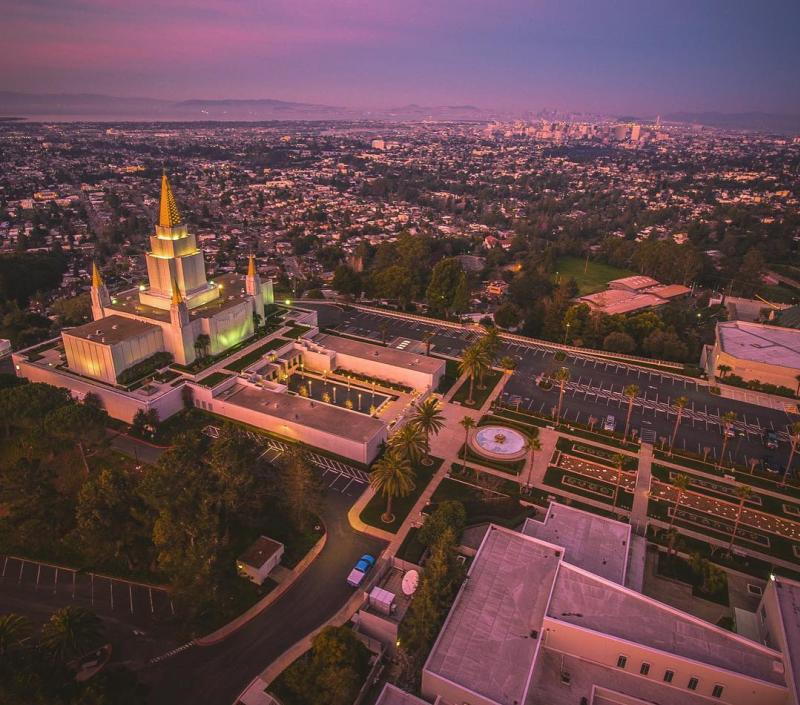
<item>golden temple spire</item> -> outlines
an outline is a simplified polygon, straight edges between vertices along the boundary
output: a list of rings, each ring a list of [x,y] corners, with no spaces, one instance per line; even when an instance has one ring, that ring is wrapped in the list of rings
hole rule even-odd
[[[248,267],[247,276],[252,277],[256,276],[257,272],[256,271],[255,259],[253,254],[250,254],[248,258]]]
[[[172,304],[177,305],[183,301],[177,282],[175,278],[172,278]]]
[[[103,285],[103,281],[99,270],[95,261],[92,261],[92,288],[98,288]]]
[[[165,170],[162,174],[159,220],[159,226],[170,228],[181,224],[181,217],[169,182]]]

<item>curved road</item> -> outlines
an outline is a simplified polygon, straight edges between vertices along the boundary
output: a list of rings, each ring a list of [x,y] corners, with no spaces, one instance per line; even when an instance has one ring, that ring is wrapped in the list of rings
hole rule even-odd
[[[359,556],[366,552],[377,556],[385,546],[384,542],[353,530],[347,520],[347,513],[355,498],[329,489],[325,499],[324,518],[328,532],[328,539],[321,553],[290,589],[258,616],[222,642],[212,646],[191,648],[159,663],[144,667],[139,673],[140,678],[151,688],[149,702],[155,705],[196,705],[231,705],[239,693],[268,665],[289,647],[335,614],[354,592],[346,583],[346,577]]]

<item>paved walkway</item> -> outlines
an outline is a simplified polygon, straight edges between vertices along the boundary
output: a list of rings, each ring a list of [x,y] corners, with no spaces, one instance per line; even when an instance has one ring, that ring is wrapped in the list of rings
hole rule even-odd
[[[639,453],[639,461],[630,521],[634,531],[640,535],[645,536],[648,519],[647,513],[652,475],[653,449],[652,444],[642,442]]]

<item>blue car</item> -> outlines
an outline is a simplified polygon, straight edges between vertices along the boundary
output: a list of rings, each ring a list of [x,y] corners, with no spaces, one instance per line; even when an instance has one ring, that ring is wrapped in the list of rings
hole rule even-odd
[[[375,558],[369,554],[363,554],[348,576],[347,581],[348,584],[353,587],[358,587],[362,582],[365,576],[372,568],[375,564]]]

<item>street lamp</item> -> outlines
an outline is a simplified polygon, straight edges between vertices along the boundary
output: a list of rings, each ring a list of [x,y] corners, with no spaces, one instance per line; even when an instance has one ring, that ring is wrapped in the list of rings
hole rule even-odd
[[[564,343],[562,344],[566,345],[567,344],[567,340],[569,329],[571,324],[570,323],[566,323],[565,330]]]

